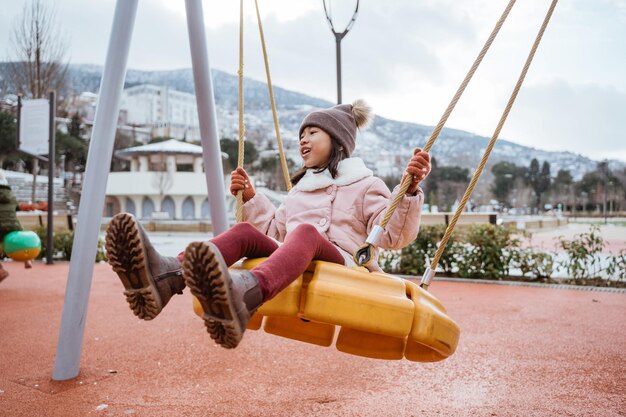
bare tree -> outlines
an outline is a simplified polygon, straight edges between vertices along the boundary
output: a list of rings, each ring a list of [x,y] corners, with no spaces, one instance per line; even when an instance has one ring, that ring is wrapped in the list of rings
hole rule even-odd
[[[62,36],[56,17],[56,12],[53,8],[49,8],[43,0],[31,0],[23,6],[22,14],[16,21],[10,39],[12,50],[10,54],[10,76],[18,94],[33,98],[42,98],[52,89],[59,91],[65,86],[68,67],[68,62],[63,62],[67,49],[67,40]]]
[[[161,197],[172,187],[173,183],[173,179],[171,171],[168,168],[165,154],[160,154],[158,160],[152,168],[154,169],[153,174],[153,186],[159,190],[159,194]]]
[[[67,48],[67,42],[61,34],[60,28],[56,18],[56,11],[52,8],[48,8],[43,0],[31,0],[24,4],[21,16],[17,19],[11,32],[10,43],[12,50],[10,57],[9,75],[17,93],[29,98],[44,98],[50,90],[60,91],[65,85],[68,67],[68,63],[63,63]],[[36,182],[38,170],[38,159],[33,158],[33,189],[32,198],[34,204],[36,193]],[[49,158],[55,158],[51,154]],[[57,94],[59,100],[61,95]]]

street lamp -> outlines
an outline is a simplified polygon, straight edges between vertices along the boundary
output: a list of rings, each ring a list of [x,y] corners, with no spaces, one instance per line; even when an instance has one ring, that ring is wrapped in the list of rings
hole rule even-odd
[[[609,174],[610,173],[609,168],[608,161],[609,160],[605,159],[603,165],[603,172],[604,176],[603,180],[604,184],[603,183],[604,193],[604,203],[603,207],[604,219],[604,223],[607,224],[607,186]]]
[[[323,0],[325,14],[331,30],[335,37],[336,43],[336,54],[337,76],[337,104],[341,104],[342,100],[341,83],[341,41],[347,34],[354,24],[358,13],[359,4],[360,0],[357,0],[355,10],[348,24],[344,31],[338,32],[335,30],[331,15],[332,11],[330,5],[330,0],[328,0],[329,3],[327,8],[326,0]]]

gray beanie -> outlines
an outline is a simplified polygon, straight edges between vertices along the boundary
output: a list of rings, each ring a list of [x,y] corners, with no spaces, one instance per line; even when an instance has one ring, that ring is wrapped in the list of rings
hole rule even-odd
[[[346,154],[349,157],[355,149],[356,141],[356,132],[357,128],[366,127],[371,119],[371,108],[364,101],[359,99],[350,104],[343,104],[327,109],[311,112],[304,119],[299,130],[299,138],[306,127],[313,126],[320,128],[330,135],[332,139],[336,141],[343,147]]]

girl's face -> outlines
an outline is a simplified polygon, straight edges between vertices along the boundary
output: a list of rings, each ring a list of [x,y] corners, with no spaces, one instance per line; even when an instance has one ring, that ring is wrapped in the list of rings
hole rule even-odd
[[[312,126],[309,126],[304,129],[300,138],[300,154],[303,159],[305,168],[317,168],[323,166],[329,160],[332,150],[332,140],[330,136],[320,128]]]

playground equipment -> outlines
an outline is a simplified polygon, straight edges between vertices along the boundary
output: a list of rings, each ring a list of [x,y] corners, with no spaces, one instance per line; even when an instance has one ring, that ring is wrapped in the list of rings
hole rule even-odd
[[[23,262],[35,259],[41,251],[41,241],[39,237],[35,232],[29,231],[15,231],[7,234],[3,240],[5,254],[10,258],[15,261]]]
[[[95,257],[108,171],[113,149],[114,135],[125,74],[132,30],[136,14],[138,0],[118,0],[116,6],[103,73],[86,170],[86,178],[78,218],[78,232],[75,236],[57,348],[53,379],[58,380],[72,379],[78,375],[89,295],[93,272],[93,261]],[[202,0],[185,0],[191,54],[202,143],[212,221],[215,233],[226,231],[227,222],[224,204],[225,192],[222,181],[215,181],[222,176],[222,168],[217,131],[217,124],[204,27],[202,7]],[[511,0],[506,10],[473,67],[428,142],[433,142],[470,78],[515,0]],[[495,141],[512,105],[545,28],[557,1],[553,0],[552,4],[512,96],[490,144]],[[431,262],[431,271],[424,275],[420,297],[413,297],[414,286],[405,284],[404,296],[421,305],[429,301],[436,306],[425,291],[436,268]],[[421,344],[411,331],[408,336],[403,354],[406,358],[419,357],[425,360],[429,357],[423,352],[431,347]],[[279,136],[278,126],[266,55],[265,61],[275,126]],[[300,288],[304,289],[307,283],[306,296],[317,287],[305,274]],[[429,327],[432,320],[420,318],[416,323],[416,328]],[[365,256],[370,246],[375,245],[375,239],[368,239]],[[243,149],[243,131],[240,127],[240,149]],[[281,148],[281,166],[286,167],[286,161]],[[264,319],[266,329],[273,320],[269,316]],[[405,191],[412,179],[407,177],[406,183],[401,185]],[[478,180],[482,164],[472,181]],[[358,344],[356,337],[347,346]],[[243,151],[240,151],[240,166],[243,160]],[[244,107],[240,93],[240,110]],[[289,187],[287,170],[283,169]],[[299,318],[287,317],[296,323]],[[483,159],[489,156],[489,146]],[[335,284],[328,284],[326,288],[334,288]],[[316,309],[323,304],[313,303]],[[359,262],[365,260],[359,253]],[[442,240],[441,251],[446,244]],[[395,291],[399,296],[403,291]],[[338,339],[338,349],[342,346]],[[257,5],[257,16],[260,20]],[[437,333],[429,330],[432,335]]]
[[[87,313],[87,309],[99,234],[107,180],[112,154],[121,98],[125,77],[131,38],[137,10],[138,0],[117,0],[107,51],[89,149],[83,191],[81,195],[77,229],[74,239],[53,373],[53,380],[67,380],[77,376],[80,369],[80,359]],[[188,32],[200,129],[212,224],[215,234],[226,230],[228,226],[225,203],[225,192],[223,182],[212,180],[222,177],[222,164],[217,127],[217,121],[206,40],[202,0],[185,0]]]
[[[446,313],[444,306],[431,294],[410,281],[382,273],[371,273],[362,267],[351,268],[328,262],[315,261],[310,264],[306,272],[275,297],[261,306],[248,324],[248,330],[257,330],[262,327],[268,333],[325,347],[331,346],[335,340],[336,328],[340,328],[334,345],[339,351],[360,356],[383,359],[406,359],[418,362],[433,362],[443,360],[455,352],[460,334],[460,328]],[[262,262],[264,258],[244,261],[240,267],[250,269]],[[194,312],[202,317],[203,311],[198,300],[194,297]]]
[[[371,262],[376,243],[413,180],[412,174],[406,176],[380,224],[374,227],[363,246],[355,254],[356,269],[324,262],[312,262],[305,273],[273,299],[261,306],[248,325],[248,329],[258,329],[263,325],[265,332],[323,346],[331,346],[335,337],[335,325],[340,327],[336,343],[337,349],[350,354],[383,359],[407,359],[420,362],[432,362],[445,359],[455,352],[460,335],[460,328],[446,313],[445,308],[433,295],[427,292],[446,244],[480,176],[515,100],[557,2],[553,0],[506,107],[454,216],[443,237],[436,254],[423,276],[420,285],[385,274],[369,273],[363,266]],[[432,148],[451,113],[499,31],[515,2],[510,1],[491,34],[424,147],[427,152]],[[239,99],[239,166],[243,165],[244,138],[245,128],[243,120],[243,0],[240,0]],[[282,162],[283,155],[258,4],[255,0],[272,108]],[[237,221],[243,221],[243,197],[238,195]],[[245,261],[241,267],[248,269],[263,261],[259,259]],[[201,316],[203,312],[199,302],[194,298],[194,311]],[[287,189],[291,188],[287,171],[283,168]]]

